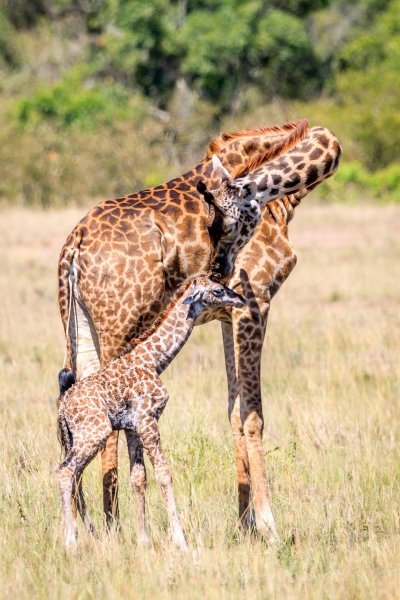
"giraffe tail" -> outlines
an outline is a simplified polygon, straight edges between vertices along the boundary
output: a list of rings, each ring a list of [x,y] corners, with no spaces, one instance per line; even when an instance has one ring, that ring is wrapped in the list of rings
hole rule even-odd
[[[89,311],[81,295],[79,282],[81,245],[84,229],[78,226],[69,236],[61,252],[59,263],[59,306],[65,333],[65,354],[63,368],[59,374],[60,396],[77,380],[93,372],[98,370],[100,350],[97,332]]]
[[[59,372],[58,378],[59,382],[59,386],[60,396],[64,395],[64,394],[71,386],[75,384],[76,380],[76,376],[75,372],[70,369],[64,368]]]
[[[73,373],[74,366],[74,361],[72,343],[70,332],[71,316],[73,309],[73,291],[71,281],[71,272],[73,268],[74,258],[79,251],[80,244],[82,239],[82,234],[79,228],[75,228],[68,237],[61,251],[58,264],[58,276],[59,280],[58,297],[58,301],[60,313],[66,337],[66,346],[64,363],[64,367],[59,374],[59,378],[60,396],[75,382],[76,377]]]
[[[71,298],[70,277],[71,268],[73,261],[75,255],[79,253],[79,250],[82,239],[82,232],[78,225],[70,234],[61,250],[58,263],[58,276],[59,280],[58,295],[58,300],[59,308],[65,332],[67,331],[70,309]]]
[[[58,377],[60,398],[62,397],[67,390],[77,381],[76,373],[73,369],[73,363],[74,365],[72,342],[70,333],[71,321],[71,316],[73,309],[73,294],[71,277],[71,273],[69,274],[68,289],[68,310],[67,321],[65,329],[66,339],[66,346],[64,364],[64,368],[60,370]],[[73,257],[71,263],[71,269],[73,266]]]

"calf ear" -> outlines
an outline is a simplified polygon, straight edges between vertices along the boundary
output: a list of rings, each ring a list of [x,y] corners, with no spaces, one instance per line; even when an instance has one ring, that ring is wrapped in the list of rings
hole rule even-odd
[[[188,305],[188,304],[192,304],[196,302],[201,298],[201,294],[200,290],[195,290],[193,293],[186,296],[182,303]]]
[[[212,161],[213,169],[216,175],[220,177],[222,181],[231,179],[231,175],[223,165],[218,156],[214,154],[212,157]]]

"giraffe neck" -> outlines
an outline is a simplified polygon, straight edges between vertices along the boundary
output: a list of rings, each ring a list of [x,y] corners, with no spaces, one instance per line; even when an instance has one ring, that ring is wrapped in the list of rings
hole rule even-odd
[[[262,208],[271,200],[277,199],[288,194],[301,193],[313,188],[334,173],[337,168],[341,153],[341,149],[337,139],[331,131],[318,127],[312,128],[304,140],[284,155],[261,166],[239,180],[244,185],[254,180],[257,185],[257,192],[256,199]]]
[[[134,342],[134,348],[126,355],[128,359],[132,359],[136,364],[140,363],[153,366],[156,370],[157,374],[161,374],[165,370],[181,349],[190,335],[194,326],[196,316],[191,306],[182,303],[182,298],[190,286],[187,282],[181,286],[170,304],[151,329],[150,335],[146,334],[142,337],[146,339],[140,339]]]

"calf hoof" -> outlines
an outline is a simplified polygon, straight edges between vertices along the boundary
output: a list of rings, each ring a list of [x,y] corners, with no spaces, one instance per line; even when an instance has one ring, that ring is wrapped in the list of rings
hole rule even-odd
[[[271,527],[263,523],[260,527],[259,523],[256,528],[257,535],[269,546],[271,546],[279,544],[281,540],[276,531],[275,527]]]
[[[183,533],[179,532],[171,536],[171,539],[174,545],[183,553],[188,553],[188,548],[186,540]]]
[[[151,546],[151,541],[147,533],[145,532],[137,535],[137,546],[141,547],[142,548],[150,548]]]
[[[67,553],[72,553],[76,550],[77,546],[77,536],[75,532],[67,532],[64,539],[64,548]]]

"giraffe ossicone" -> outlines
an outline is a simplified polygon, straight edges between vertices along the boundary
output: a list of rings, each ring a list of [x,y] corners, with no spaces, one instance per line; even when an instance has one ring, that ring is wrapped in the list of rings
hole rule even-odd
[[[148,454],[167,507],[171,540],[183,551],[188,550],[175,502],[172,484],[172,474],[161,448],[158,421],[168,401],[168,393],[159,376],[167,367],[188,339],[197,319],[204,310],[214,307],[230,307],[241,308],[245,305],[244,297],[206,275],[187,280],[179,289],[167,308],[150,330],[141,337],[131,342],[131,347],[112,360],[105,368],[75,384],[70,380],[71,387],[59,398],[58,417],[60,438],[66,454],[57,472],[62,504],[64,531],[64,544],[67,549],[75,546],[77,537],[76,505],[87,529],[94,534],[94,528],[88,513],[82,487],[82,475],[85,468],[104,445],[113,430],[130,430],[134,437],[134,459],[131,465],[131,477],[138,501],[137,539],[140,544],[148,541],[145,519],[145,500],[146,478],[143,459],[143,447]]]

